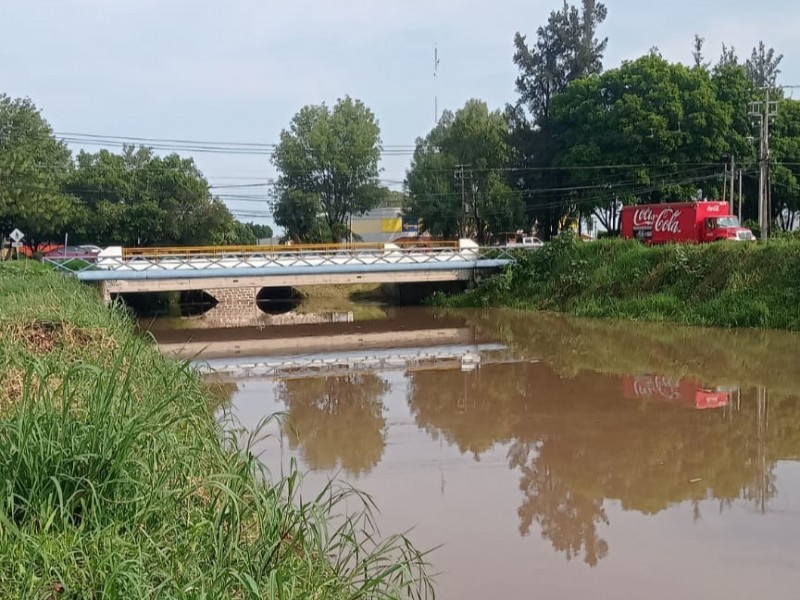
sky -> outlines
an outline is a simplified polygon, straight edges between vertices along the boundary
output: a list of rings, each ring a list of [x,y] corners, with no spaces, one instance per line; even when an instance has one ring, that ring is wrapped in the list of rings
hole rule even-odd
[[[0,93],[31,97],[56,132],[208,141],[275,143],[294,115],[304,104],[333,103],[345,94],[363,100],[379,118],[384,145],[411,145],[435,124],[434,97],[441,108],[457,109],[472,97],[486,100],[493,109],[514,101],[513,36],[518,31],[534,39],[536,30],[559,5],[559,0],[297,0],[293,3],[250,0],[207,1],[203,0],[2,0],[0,10]],[[705,37],[708,59],[717,59],[723,41],[734,46],[743,59],[761,39],[784,55],[780,83],[800,84],[800,43],[796,35],[800,4],[784,0],[676,0],[654,3],[641,0],[607,0],[608,16],[599,33],[610,40],[604,63],[606,69],[642,55],[655,45],[668,60],[690,63],[695,32]],[[194,158],[213,186],[258,182],[275,176],[267,156],[199,154]],[[242,220],[271,221],[262,191],[254,187],[251,200],[225,200]],[[398,189],[410,161],[409,155],[383,157],[381,180]],[[441,56],[437,79],[433,78],[435,46]],[[218,188],[223,197],[234,190]]]

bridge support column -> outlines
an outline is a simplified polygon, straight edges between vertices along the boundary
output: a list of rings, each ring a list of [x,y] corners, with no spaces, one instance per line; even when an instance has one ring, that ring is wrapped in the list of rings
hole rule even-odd
[[[260,288],[249,287],[215,288],[203,290],[217,300],[217,305],[200,317],[211,327],[218,327],[222,328],[256,326],[262,324],[268,320],[266,316],[258,307],[257,298]]]

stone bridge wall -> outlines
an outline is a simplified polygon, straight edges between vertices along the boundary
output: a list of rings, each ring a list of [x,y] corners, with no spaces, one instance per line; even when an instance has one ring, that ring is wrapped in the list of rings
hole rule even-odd
[[[266,314],[258,307],[257,297],[261,287],[238,287],[236,288],[212,288],[204,291],[215,298],[218,304],[206,313],[190,319],[205,327],[212,328],[254,327],[274,325],[292,325],[349,322],[353,322],[353,313],[349,312],[318,314],[303,314],[292,311],[284,314],[272,315]]]
[[[203,321],[206,326],[223,328],[256,326],[268,324],[270,318],[258,308],[257,298],[260,288],[252,287],[235,287],[231,288],[215,288],[204,290],[218,301],[216,306],[198,318]]]

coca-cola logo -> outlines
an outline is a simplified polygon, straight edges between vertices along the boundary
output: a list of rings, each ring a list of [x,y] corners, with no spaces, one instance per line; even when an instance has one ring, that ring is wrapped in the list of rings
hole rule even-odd
[[[670,208],[665,208],[661,210],[656,214],[651,207],[636,209],[633,216],[633,224],[634,228],[651,228],[656,232],[667,232],[675,234],[679,234],[681,229],[679,217],[682,211]]]
[[[640,398],[647,398],[660,397],[670,400],[675,400],[680,398],[679,381],[670,378],[658,376],[652,377],[639,377],[634,380],[633,385],[635,395]]]

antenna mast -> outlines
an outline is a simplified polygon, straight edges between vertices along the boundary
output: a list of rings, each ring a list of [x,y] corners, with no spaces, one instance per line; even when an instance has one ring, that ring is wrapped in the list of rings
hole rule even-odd
[[[435,45],[434,56],[434,71],[433,75],[434,79],[434,89],[435,95],[434,99],[435,119],[435,124],[438,124],[439,117],[438,114],[438,102],[437,87],[438,67],[440,62],[438,52],[438,45]]]

